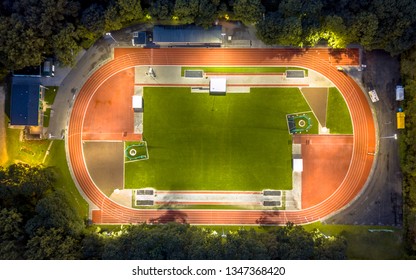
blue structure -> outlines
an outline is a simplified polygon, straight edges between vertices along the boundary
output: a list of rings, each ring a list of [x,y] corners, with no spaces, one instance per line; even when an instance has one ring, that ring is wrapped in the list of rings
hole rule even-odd
[[[146,31],[141,31],[143,32],[134,32],[133,34],[132,45],[135,46],[146,46],[148,42],[148,35]]]
[[[11,91],[10,124],[16,126],[36,126],[40,125],[40,116],[41,108],[42,90],[41,85],[38,79],[25,78],[19,79],[14,78],[13,81]]]

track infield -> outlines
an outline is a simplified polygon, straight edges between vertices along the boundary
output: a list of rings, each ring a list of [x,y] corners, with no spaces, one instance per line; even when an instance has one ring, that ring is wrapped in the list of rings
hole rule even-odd
[[[102,192],[108,196],[116,189],[123,189],[123,167],[124,159],[123,152],[124,146],[122,141],[114,142],[107,142],[85,141],[83,145],[84,156],[89,173],[92,179]]]
[[[291,136],[288,132],[286,114],[306,112],[311,110],[298,88],[253,88],[250,93],[234,93],[223,96],[214,96],[207,94],[191,93],[189,88],[145,88],[144,99],[146,104],[144,122],[144,139],[148,142],[149,160],[125,163],[125,188],[138,188],[151,187],[160,190],[173,190],[260,191],[264,189],[274,189],[287,190],[292,188],[292,153]],[[314,127],[309,133],[317,133],[317,121],[312,114]]]
[[[115,49],[115,60],[105,65],[90,78],[77,97],[71,116],[71,120],[68,132],[68,148],[74,175],[85,193],[100,210],[91,211],[93,222],[100,223],[132,223],[155,220],[164,221],[175,221],[179,219],[194,224],[271,224],[283,224],[289,221],[296,223],[305,223],[324,217],[341,208],[354,198],[363,187],[373,163],[372,153],[376,147],[373,119],[366,99],[360,88],[348,77],[340,73],[333,67],[333,63],[344,65],[357,64],[358,50],[348,50],[334,54],[332,50],[317,49],[311,50],[261,50],[215,50],[192,50],[196,52],[191,58],[187,50],[178,49],[168,50]],[[115,203],[98,192],[94,184],[86,174],[85,164],[80,156],[82,154],[81,139],[83,124],[82,120],[85,115],[91,97],[107,78],[121,70],[137,65],[154,64],[152,63],[172,65],[234,65],[238,63],[244,65],[288,65],[308,67],[325,75],[341,90],[351,110],[351,115],[354,125],[354,148],[350,167],[346,177],[337,191],[323,202],[312,207],[298,211],[273,212],[249,211],[140,211],[126,208]]]

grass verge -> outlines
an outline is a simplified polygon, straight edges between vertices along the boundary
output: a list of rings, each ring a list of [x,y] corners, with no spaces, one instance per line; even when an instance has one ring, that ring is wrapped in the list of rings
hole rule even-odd
[[[44,101],[45,101],[47,105],[52,105],[54,102],[54,100],[58,91],[58,88],[60,87],[54,86],[48,86],[45,91],[45,96]]]
[[[22,130],[18,129],[11,129],[6,126],[6,136],[7,148],[8,160],[6,165],[10,165],[16,163],[25,163],[31,165],[38,165],[42,163],[44,157],[47,150],[49,144],[49,140],[44,140],[28,141],[24,140],[20,141],[22,132]]]
[[[352,123],[349,110],[345,101],[343,97],[337,88],[329,88],[328,97],[327,116],[326,125],[330,130],[331,134],[353,134]]]
[[[7,149],[9,161],[5,164],[8,165],[21,162],[31,165],[39,165],[43,164],[46,168],[51,168],[57,177],[56,187],[62,189],[67,193],[70,203],[84,219],[88,217],[88,205],[84,199],[83,199],[75,185],[70,174],[66,159],[65,148],[65,144],[63,140],[56,140],[51,144],[51,140],[20,141],[20,136],[21,130],[6,128]],[[47,151],[50,146],[49,154],[45,157]]]
[[[312,230],[316,228],[326,235],[333,236],[337,236],[341,235],[345,237],[348,243],[347,253],[348,259],[369,260],[393,260],[402,259],[405,255],[404,247],[402,242],[403,230],[393,227],[345,225],[325,225],[319,222],[303,226],[308,230]],[[369,230],[377,230],[372,232]],[[390,230],[387,232],[383,230]]]
[[[88,218],[88,205],[79,192],[74,183],[70,174],[66,159],[65,148],[65,142],[62,140],[54,140],[52,145],[51,145],[49,154],[45,162],[45,165],[53,170],[56,176],[57,180],[57,188],[63,189],[66,193],[71,206],[76,209],[79,215],[84,218]]]
[[[51,112],[51,108],[47,108],[44,112],[43,119],[43,127],[49,127],[50,117]]]
[[[262,73],[267,74],[271,74],[273,73],[278,74],[282,74],[286,72],[284,71],[291,70],[301,70],[305,71],[305,76],[309,75],[308,74],[308,70],[303,68],[295,67],[181,67],[181,75],[184,76],[185,70],[202,70],[206,73],[231,74],[260,74]]]

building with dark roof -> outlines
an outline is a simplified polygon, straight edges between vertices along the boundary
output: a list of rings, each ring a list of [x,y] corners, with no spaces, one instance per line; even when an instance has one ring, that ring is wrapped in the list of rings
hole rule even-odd
[[[17,79],[16,76],[13,80],[11,90],[10,120],[10,125],[15,126],[37,126],[42,125],[42,118],[41,120],[42,113],[41,106],[43,98],[43,88],[40,83],[38,79],[29,78],[25,78]]]
[[[13,71],[13,76],[36,77],[41,77],[41,66],[39,65],[37,66],[32,66],[26,67],[22,69],[16,70]]]
[[[155,44],[166,45],[203,45],[220,46],[222,42],[222,26],[219,25],[206,29],[202,27],[193,25],[164,26],[158,25],[160,26],[154,26],[153,31],[153,41]]]
[[[134,46],[145,47],[148,42],[148,35],[146,31],[141,31],[143,32],[134,32],[133,34],[132,45]]]

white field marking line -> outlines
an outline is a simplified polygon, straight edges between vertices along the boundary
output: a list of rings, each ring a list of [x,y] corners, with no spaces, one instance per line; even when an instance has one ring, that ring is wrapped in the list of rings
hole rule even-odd
[[[46,160],[46,158],[49,154],[51,147],[54,141],[55,140],[51,140],[50,144],[49,144],[44,156],[43,161],[42,159],[42,164],[44,164]]]
[[[98,140],[82,140],[82,142],[104,142],[115,143],[119,143],[124,141],[122,140],[100,140],[96,139]]]
[[[126,158],[125,154],[126,150],[125,152],[126,148],[126,141],[123,141],[123,185],[122,187],[124,191],[125,187],[125,163],[126,165],[125,158]]]

